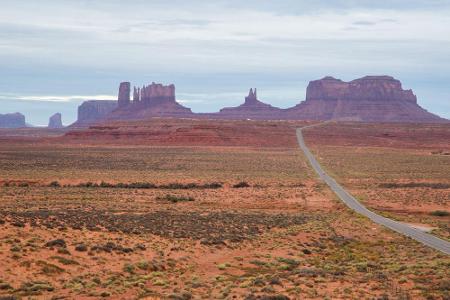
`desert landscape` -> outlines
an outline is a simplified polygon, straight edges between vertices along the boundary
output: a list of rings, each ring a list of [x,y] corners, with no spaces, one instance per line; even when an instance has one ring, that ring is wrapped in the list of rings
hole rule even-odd
[[[0,138],[1,198],[1,251],[2,261],[1,294],[40,299],[72,298],[83,299],[99,298],[128,299],[138,298],[203,299],[299,299],[392,298],[407,299],[426,298],[444,299],[448,297],[449,257],[354,214],[316,177],[296,143],[295,130],[309,122],[218,121],[167,119],[153,119],[146,122],[114,123],[76,131],[37,137],[28,130],[11,138],[11,131],[4,130]],[[439,210],[449,211],[448,145],[449,125],[375,125],[356,123],[331,123],[308,130],[305,139],[326,169],[369,207],[393,218],[430,228],[432,233],[449,240],[449,216],[434,215]]]
[[[2,0],[0,8],[0,300],[127,300],[150,299],[194,300],[201,299],[286,300],[450,300],[450,20],[450,1],[434,0],[395,1],[307,0],[120,1]]]

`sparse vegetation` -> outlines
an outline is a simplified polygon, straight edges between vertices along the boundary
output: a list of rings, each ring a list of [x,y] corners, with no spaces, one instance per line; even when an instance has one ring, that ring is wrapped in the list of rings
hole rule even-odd
[[[408,239],[374,225],[369,221],[347,211],[313,175],[298,148],[262,149],[245,148],[157,147],[59,145],[55,146],[0,143],[0,184],[6,187],[0,189],[0,257],[3,263],[0,278],[0,297],[12,295],[18,298],[110,298],[233,299],[353,299],[389,297],[395,299],[445,299],[448,295],[448,259]],[[414,217],[425,223],[432,221],[438,233],[445,236],[448,231],[447,218],[432,215],[438,204],[445,204],[449,189],[427,186],[382,188],[381,183],[412,183],[449,184],[441,162],[445,157],[424,151],[412,154],[403,148],[397,152],[380,148],[320,146],[324,167],[334,172],[339,181],[352,188],[351,192],[368,202],[387,198],[394,207],[408,198],[409,203],[433,203],[433,209]],[[26,182],[29,187],[19,187],[20,182]],[[348,169],[348,160],[356,165]],[[418,166],[423,166],[420,172],[414,173]]]
[[[161,197],[157,197],[157,200],[161,200],[168,201],[173,203],[184,202],[190,202],[195,200],[193,197],[189,196],[180,196],[168,194],[166,195]]]
[[[437,211],[433,211],[429,214],[433,216],[443,217],[450,216],[450,212],[449,211],[439,210],[435,210]]]
[[[242,181],[238,183],[233,185],[233,188],[247,188],[251,186],[247,183],[248,182],[243,181]]]
[[[448,189],[450,188],[450,184],[438,183],[417,182],[411,182],[407,183],[383,183],[379,185],[379,187],[384,188],[423,188],[442,189]]]

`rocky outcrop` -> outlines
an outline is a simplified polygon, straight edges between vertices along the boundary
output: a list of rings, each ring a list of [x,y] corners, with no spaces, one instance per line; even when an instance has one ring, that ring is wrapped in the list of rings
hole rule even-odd
[[[49,120],[48,128],[57,129],[63,128],[64,127],[62,123],[62,117],[61,113],[56,113],[50,117]]]
[[[116,109],[118,105],[118,101],[108,100],[89,100],[82,103],[78,108],[78,115],[77,122],[71,126],[85,126],[95,122],[100,121]]]
[[[257,99],[257,91],[255,87],[255,91],[251,88],[247,97],[245,97],[245,102],[241,105],[236,107],[222,108],[218,114],[219,118],[230,119],[248,119],[269,120],[278,119],[282,118],[281,114],[282,110],[262,102]]]
[[[368,76],[348,82],[346,82],[329,76],[319,80],[311,81],[307,87],[306,100],[333,100],[376,101],[408,101],[413,103],[417,103],[416,97],[411,90],[403,90],[402,87],[401,82],[389,76]]]
[[[25,120],[25,116],[23,114],[19,113],[12,113],[10,114],[0,114],[0,128],[16,128],[27,127]]]
[[[307,88],[306,100],[295,107],[286,110],[286,119],[331,120],[346,120],[376,122],[429,122],[444,121],[441,118],[426,111],[417,104],[417,99],[411,90],[403,90],[401,82],[389,76],[368,76],[348,82],[330,77],[326,77],[322,79],[310,82]]]
[[[121,84],[120,82],[118,97],[118,106],[120,107],[124,107],[130,104],[130,82],[122,82]]]
[[[156,84],[154,81],[151,85],[143,86],[142,88],[138,88],[134,87],[134,102],[141,102],[147,106],[156,105],[160,103],[169,102],[176,102],[175,95],[175,86],[172,84],[165,86],[161,84]]]
[[[123,101],[123,106],[119,105],[119,107],[106,117],[109,120],[130,120],[143,119],[153,117],[191,117],[193,114],[191,110],[183,106],[176,101],[175,94],[175,86],[171,84],[167,86],[153,82],[152,84],[141,87],[134,87],[133,92],[133,101],[125,105],[125,101]]]
[[[417,104],[417,99],[412,90],[404,90],[400,81],[389,76],[368,76],[348,82],[333,78],[329,76],[319,80],[311,81],[307,87],[306,100],[289,109],[281,109],[262,102],[258,98],[256,89],[251,89],[243,104],[236,107],[223,108],[217,113],[209,113],[195,114],[188,108],[183,106],[176,101],[174,84],[164,85],[155,83],[133,88],[133,101],[130,101],[130,82],[122,82],[119,88],[118,101],[86,101],[78,109],[78,120],[75,125],[81,126],[104,120],[140,120],[155,117],[195,118],[224,119],[285,120],[340,120],[374,122],[444,122],[448,121],[426,111]]]

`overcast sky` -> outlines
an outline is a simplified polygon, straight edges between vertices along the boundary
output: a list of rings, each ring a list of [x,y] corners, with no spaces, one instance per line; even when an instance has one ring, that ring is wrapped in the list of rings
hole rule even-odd
[[[148,0],[123,1],[79,0],[75,1],[57,0],[0,0],[0,113],[21,112],[25,114],[28,122],[37,125],[46,124],[50,115],[56,112],[63,112],[63,123],[68,124],[75,120],[77,106],[85,99],[112,99],[117,97],[117,89],[120,81],[130,81],[138,86],[149,82],[175,83],[178,99],[196,112],[218,111],[221,107],[239,105],[250,87],[257,87],[260,99],[275,106],[284,107],[292,106],[305,99],[305,89],[309,81],[329,75],[345,80],[350,80],[367,75],[391,75],[402,81],[404,88],[413,89],[421,106],[434,113],[450,118],[450,1],[426,0],[361,1],[353,0],[320,1],[292,0],[201,1],[191,0]]]

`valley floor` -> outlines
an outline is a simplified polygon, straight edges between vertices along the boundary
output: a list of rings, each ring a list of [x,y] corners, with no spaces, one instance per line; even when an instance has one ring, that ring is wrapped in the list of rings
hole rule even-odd
[[[290,124],[284,134],[293,136],[279,139],[279,147],[267,147],[258,142],[243,146],[192,146],[121,143],[79,143],[55,138],[24,140],[0,136],[0,295],[39,299],[92,299],[96,298],[123,299],[147,298],[198,299],[278,299],[448,299],[450,291],[450,258],[381,227],[349,211],[315,176],[295,143],[295,131]],[[443,155],[450,147],[436,142],[426,149],[390,147],[369,144],[344,134],[352,124],[330,124],[331,129],[317,128],[305,135],[306,141],[327,169],[369,206],[408,222],[426,224],[436,228],[433,232],[448,239],[448,217],[431,215],[436,210],[449,211],[450,179],[445,167],[450,157]],[[394,184],[423,183],[412,188]],[[359,130],[369,130],[367,125],[359,124]],[[384,127],[379,134],[392,133]],[[448,128],[431,130],[446,133]],[[323,136],[338,134],[338,139]]]

